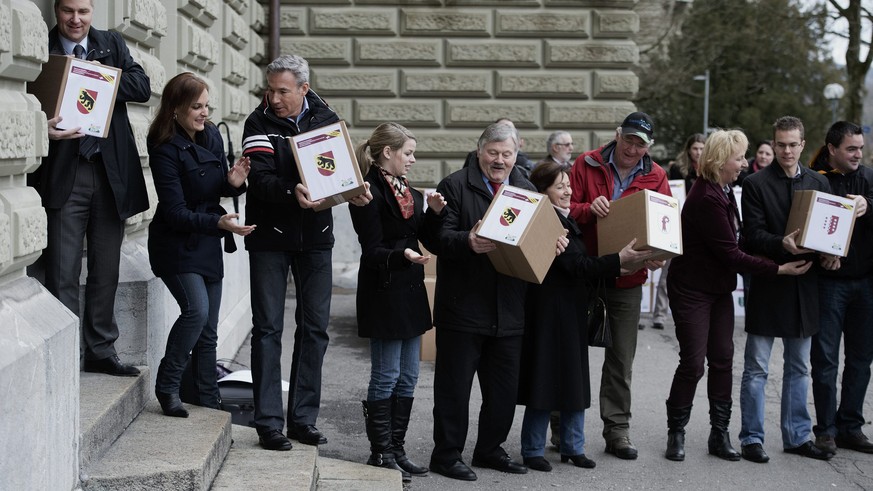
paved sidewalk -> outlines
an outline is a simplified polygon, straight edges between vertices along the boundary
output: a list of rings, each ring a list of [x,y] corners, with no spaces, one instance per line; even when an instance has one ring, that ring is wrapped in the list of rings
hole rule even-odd
[[[769,464],[755,464],[747,461],[727,462],[707,455],[708,413],[705,379],[701,381],[686,439],[686,461],[673,463],[663,457],[666,441],[666,418],[664,404],[678,359],[678,348],[672,324],[663,331],[640,330],[633,385],[634,394],[631,438],[641,453],[637,461],[623,461],[605,453],[598,410],[599,373],[603,358],[603,349],[590,349],[594,400],[586,415],[586,455],[597,462],[595,470],[581,469],[560,462],[559,455],[554,449],[547,449],[546,457],[555,469],[549,473],[531,471],[526,475],[510,475],[487,469],[474,468],[480,479],[472,483],[451,480],[435,474],[414,480],[406,487],[411,490],[602,489],[873,489],[873,455],[843,450],[828,463],[785,454],[782,449],[779,425],[779,395],[781,391],[782,349],[778,342],[774,348],[767,391],[765,448],[771,458]],[[359,402],[365,397],[369,374],[369,353],[367,341],[357,337],[353,291],[336,291],[332,303],[331,341],[325,361],[322,406],[318,427],[326,434],[330,442],[319,449],[320,456],[364,463],[370,453]],[[411,460],[427,466],[432,446],[433,362],[423,362],[406,448]],[[730,430],[733,444],[739,450],[739,390],[744,342],[743,318],[738,318],[735,334],[734,409]],[[286,330],[283,340],[283,378],[287,378],[293,341],[293,297],[289,297],[286,308]],[[474,386],[471,404],[471,423],[464,458],[469,464],[476,437],[478,408],[481,402],[478,386]],[[504,448],[517,460],[521,461],[519,437],[523,408],[518,406],[514,425]],[[236,359],[248,366],[250,348],[246,343]],[[873,395],[868,395],[865,408],[868,419],[873,413]],[[873,427],[868,423],[863,430],[873,438]],[[814,415],[810,390],[810,414]]]

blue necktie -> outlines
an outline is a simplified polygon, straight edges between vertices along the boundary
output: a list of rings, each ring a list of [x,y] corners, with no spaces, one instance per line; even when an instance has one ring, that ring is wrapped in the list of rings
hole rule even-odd
[[[79,153],[84,159],[89,160],[93,157],[93,155],[99,151],[99,143],[98,138],[90,136],[85,136],[80,139],[80,144]],[[87,59],[85,50],[79,43],[74,47],[73,54],[80,59]]]

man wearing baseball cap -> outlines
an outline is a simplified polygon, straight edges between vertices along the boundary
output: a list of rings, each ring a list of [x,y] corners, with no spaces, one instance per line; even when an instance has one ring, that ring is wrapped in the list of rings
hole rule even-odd
[[[666,172],[649,157],[648,151],[654,141],[653,122],[644,112],[635,112],[628,115],[616,130],[615,139],[602,147],[585,153],[577,158],[570,174],[572,192],[570,213],[580,226],[588,254],[598,256],[596,220],[608,215],[611,201],[645,189],[670,195]],[[606,443],[606,451],[622,459],[637,459],[637,450],[631,442],[629,436],[632,366],[635,354],[643,284],[648,274],[645,267],[634,273],[607,281],[606,293],[609,319],[613,332],[613,346],[606,349],[602,373],[599,405],[604,426],[603,433]],[[653,270],[663,266],[664,261],[646,261],[647,268]]]

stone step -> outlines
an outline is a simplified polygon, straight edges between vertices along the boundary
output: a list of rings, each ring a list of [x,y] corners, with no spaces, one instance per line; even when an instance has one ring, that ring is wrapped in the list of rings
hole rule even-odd
[[[150,375],[147,367],[139,367],[142,373],[136,377],[118,377],[96,373],[80,372],[79,399],[80,432],[79,439],[79,468],[84,469],[101,457],[140,413],[150,397]]]
[[[186,418],[173,418],[162,415],[158,402],[152,400],[98,461],[82,472],[81,485],[84,490],[151,490],[155,491],[200,490],[209,489],[231,447],[231,422],[230,413],[187,405],[190,416]]]
[[[358,463],[326,458],[319,458],[317,462],[318,479],[316,491],[403,491],[403,486],[401,475],[398,471],[391,470]]]

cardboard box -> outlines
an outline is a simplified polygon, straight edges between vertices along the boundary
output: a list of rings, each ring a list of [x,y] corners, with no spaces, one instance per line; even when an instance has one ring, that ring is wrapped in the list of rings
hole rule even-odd
[[[313,201],[324,199],[324,203],[314,208],[317,212],[342,203],[365,192],[363,179],[344,120],[334,124],[288,138],[296,161],[303,185],[307,187]]]
[[[27,91],[35,96],[40,102],[49,120],[60,115],[63,119],[56,127],[63,130],[79,127],[82,134],[103,138],[107,136],[115,104],[119,84],[122,73],[121,69],[68,56],[58,55],[50,55],[37,79],[27,84]]]
[[[619,252],[623,248],[633,239],[637,239],[634,250],[651,250],[655,253],[650,259],[657,260],[668,259],[682,254],[681,220],[678,199],[648,190],[643,190],[610,203],[609,214],[597,222],[598,247],[598,255],[605,255]]]
[[[801,190],[794,193],[785,233],[785,235],[800,228],[800,232],[795,241],[798,246],[829,254],[846,257],[849,247],[855,221],[855,205],[853,200],[813,190]]]
[[[420,361],[435,361],[436,356],[435,335],[436,328],[432,328],[424,333],[421,337]],[[436,277],[425,277],[424,282],[431,311],[433,315]]]
[[[550,201],[545,195],[503,184],[496,194],[484,217],[477,233],[482,237],[492,240],[498,248],[487,254],[497,272],[538,284],[543,281],[555,257],[556,239],[564,233],[564,229]]]

